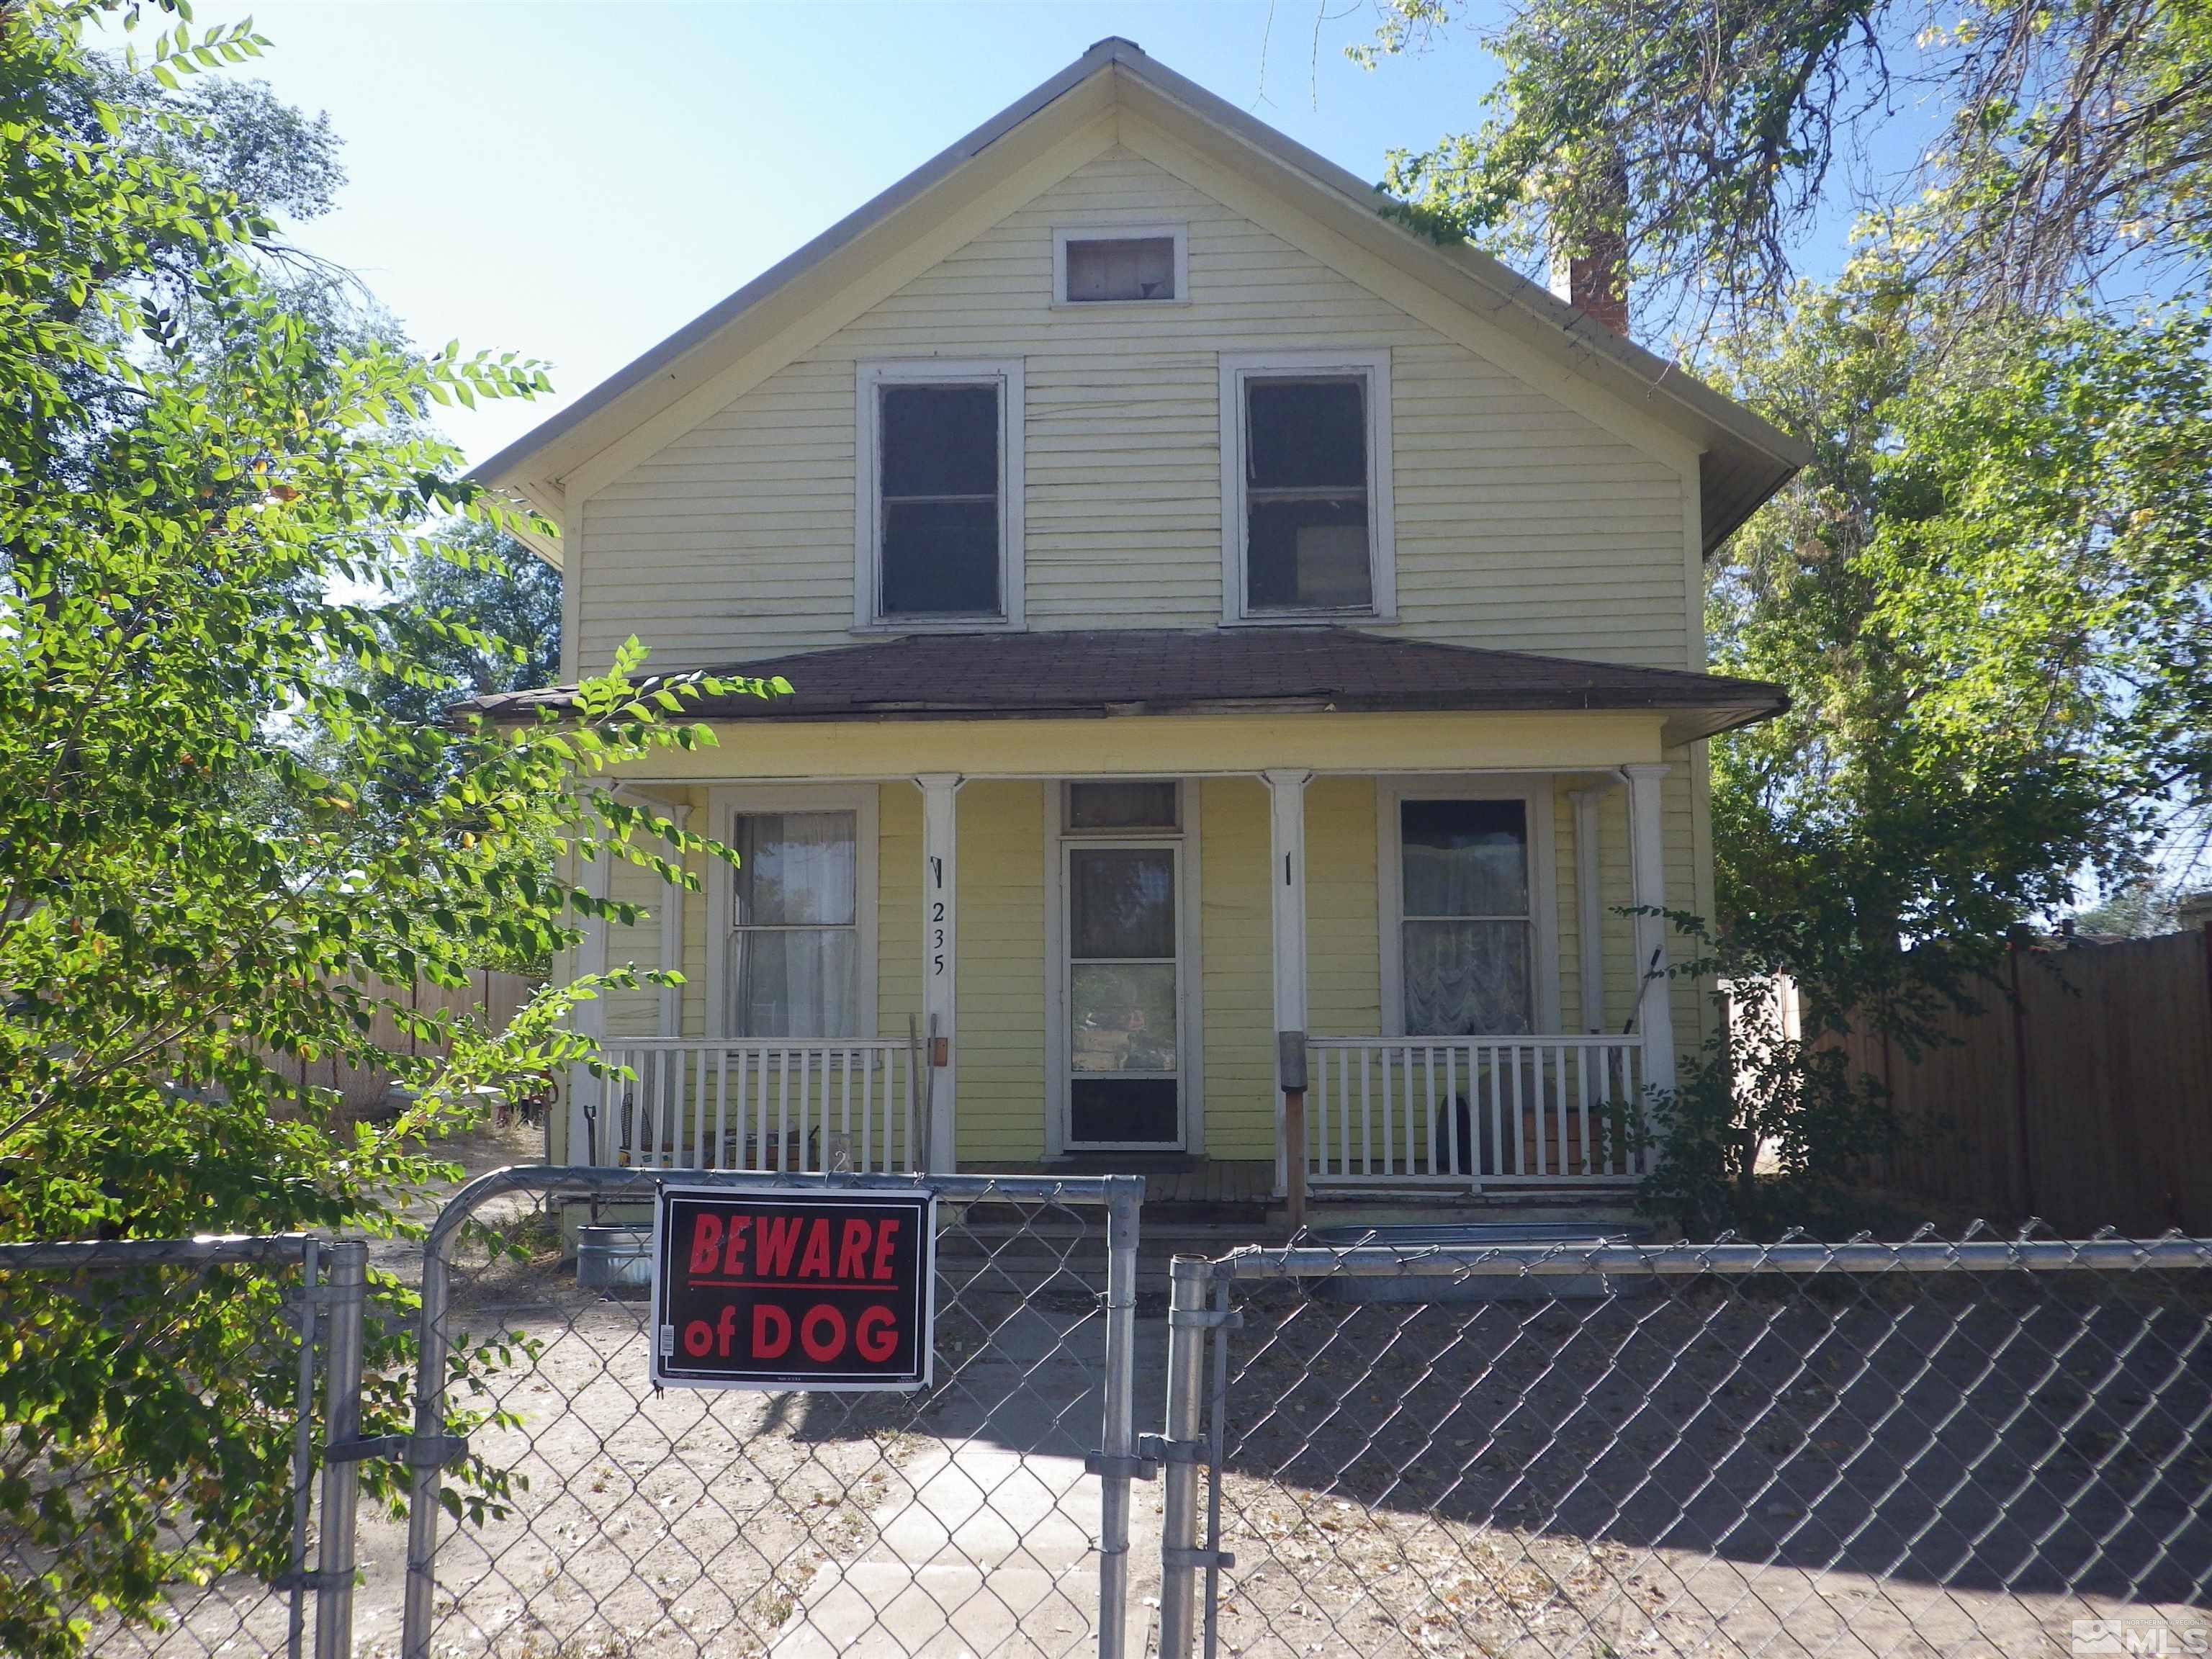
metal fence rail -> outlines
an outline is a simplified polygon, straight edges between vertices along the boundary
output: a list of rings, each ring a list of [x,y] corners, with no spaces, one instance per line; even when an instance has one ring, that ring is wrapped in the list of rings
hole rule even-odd
[[[1788,1656],[1792,1658],[2212,1651],[2212,1241],[1540,1247],[1432,1251],[1258,1249],[1175,1263],[1170,1317],[1160,1654],[1208,1655]]]
[[[509,1170],[473,1182],[447,1205],[425,1246],[416,1445],[462,1433],[495,1483],[489,1491],[417,1460],[402,1587],[374,1571],[364,1592],[364,1632],[385,1628],[397,1596],[404,1655],[942,1654],[1121,1654],[1128,1572],[1136,1223],[1141,1177],[840,1176],[572,1168]],[[937,1380],[927,1395],[653,1391],[648,1383],[646,1289],[583,1288],[562,1265],[564,1224],[637,1221],[662,1180],[683,1185],[938,1192]],[[488,1344],[507,1362],[455,1383]]]
[[[365,1246],[283,1236],[0,1244],[0,1328],[9,1346],[0,1388],[0,1651],[49,1657],[80,1653],[172,1656],[307,1651],[308,1596],[322,1583],[350,1588],[349,1526],[327,1527],[309,1570],[315,1470],[321,1468],[325,1513],[351,1518],[356,1464],[324,1459],[314,1428],[318,1341],[353,1371],[337,1378],[328,1421],[334,1428],[358,1400]],[[343,1593],[316,1596],[317,1654],[335,1654],[346,1615]]]

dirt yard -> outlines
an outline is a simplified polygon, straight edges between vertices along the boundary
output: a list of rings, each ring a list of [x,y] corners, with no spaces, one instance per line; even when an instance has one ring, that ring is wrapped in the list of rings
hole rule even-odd
[[[2212,1629],[2212,1329],[2205,1285],[1949,1277],[1939,1283],[1668,1284],[1605,1300],[1346,1306],[1281,1284],[1240,1296],[1222,1500],[1224,1547],[1237,1559],[1222,1588],[1221,1652],[1234,1655],[1561,1655],[1991,1656],[2068,1653],[2073,1620],[2101,1617]]]
[[[1650,1281],[1607,1297],[1357,1305],[1291,1284],[1238,1285],[1225,1425],[1219,1651],[1231,1656],[1490,1655],[1491,1658],[2011,1659],[2069,1653],[2078,1619],[2167,1626],[2176,1653],[2212,1619],[2212,1275],[1850,1278]],[[505,1510],[446,1519],[438,1557],[435,1652],[532,1659],[859,1653],[1070,1655],[1095,1647],[1097,1486],[1079,1462],[1097,1443],[1103,1344],[1094,1237],[1055,1256],[957,1227],[941,1267],[939,1388],[928,1398],[651,1392],[642,1293],[580,1291],[534,1198],[505,1197],[485,1212],[513,1251],[472,1247],[458,1273],[453,1328],[513,1349],[487,1394],[460,1398],[475,1451],[517,1480]],[[246,1586],[216,1585],[185,1626],[148,1640],[119,1633],[103,1652],[247,1655],[283,1650],[283,1600]],[[397,1654],[406,1538],[396,1519],[364,1513],[356,1632],[362,1659]],[[1156,1606],[1158,1485],[1138,1487],[1132,1630],[1150,1632]],[[1139,1299],[1138,1425],[1158,1421],[1163,1298]],[[458,1150],[472,1173],[509,1161],[520,1137],[483,1136]],[[410,1267],[406,1247],[378,1247],[384,1266]]]

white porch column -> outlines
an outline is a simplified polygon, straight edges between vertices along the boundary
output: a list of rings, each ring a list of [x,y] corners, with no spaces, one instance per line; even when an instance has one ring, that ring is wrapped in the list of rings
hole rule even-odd
[[[580,1063],[571,1066],[567,1161],[576,1165],[589,1162],[594,1150],[601,1164],[611,1162],[606,1142],[614,1127],[603,1109],[599,1113],[599,1145],[593,1149],[585,1115],[586,1105],[599,1106],[607,1093],[603,1082]],[[608,957],[608,928],[603,915],[582,918],[581,938],[574,950],[573,980],[605,974]],[[606,1036],[606,1001],[603,990],[592,999],[575,1005],[570,1014],[574,1030],[599,1042]],[[604,902],[610,892],[611,860],[604,852],[578,872],[578,884],[587,897]]]
[[[1600,805],[1604,790],[1585,787],[1570,792],[1574,816],[1581,1024],[1587,1034],[1601,1034],[1606,1029],[1600,845]]]
[[[923,794],[923,1003],[926,1045],[922,1096],[930,1127],[927,1155],[930,1170],[950,1173],[957,1168],[957,826],[956,794],[963,780],[954,774],[927,774],[915,778]]]
[[[1623,767],[1628,787],[1633,902],[1640,908],[1634,925],[1639,988],[1637,1005],[1639,1028],[1644,1037],[1647,1083],[1662,1088],[1673,1088],[1675,1079],[1675,1056],[1669,982],[1666,978],[1666,921],[1662,915],[1640,914],[1642,908],[1660,908],[1666,905],[1662,827],[1662,783],[1669,769],[1665,764],[1646,763]]]
[[[1261,775],[1270,791],[1271,817],[1270,853],[1273,960],[1274,1031],[1305,1033],[1307,1015],[1304,792],[1312,775],[1305,770],[1273,769]],[[1287,1152],[1281,1132],[1282,1101],[1279,1079],[1275,1100],[1277,1155],[1276,1190],[1288,1190]]]
[[[667,972],[681,972],[684,960],[686,891],[680,884],[665,881],[659,918],[659,968]],[[681,1037],[683,987],[664,985],[658,989],[658,1035],[664,1039]],[[684,829],[691,808],[687,804],[669,805],[665,811],[678,831]]]

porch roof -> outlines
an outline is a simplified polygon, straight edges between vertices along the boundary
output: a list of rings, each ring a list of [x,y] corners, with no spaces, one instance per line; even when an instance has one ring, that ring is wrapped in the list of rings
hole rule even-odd
[[[1054,718],[1249,712],[1665,711],[1665,741],[1677,744],[1768,718],[1788,708],[1788,696],[1775,684],[1686,671],[1650,668],[1389,637],[1342,627],[930,633],[724,665],[714,675],[787,678],[793,693],[770,700],[744,695],[708,697],[687,706],[687,716],[707,720],[842,720]],[[451,713],[511,722],[571,701],[574,687],[560,686],[478,697],[456,705]]]

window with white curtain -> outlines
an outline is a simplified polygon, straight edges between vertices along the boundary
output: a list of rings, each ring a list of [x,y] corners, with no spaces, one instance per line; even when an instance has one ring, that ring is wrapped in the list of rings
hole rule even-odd
[[[1535,945],[1527,802],[1519,799],[1409,799],[1401,802],[1401,941],[1405,1030],[1415,1036],[1524,1034],[1533,1029]]]
[[[734,872],[727,983],[732,988],[731,1034],[743,1037],[833,1038],[857,1034],[859,944],[856,907],[856,819],[852,811],[790,811],[738,815],[730,842],[740,859]]]

